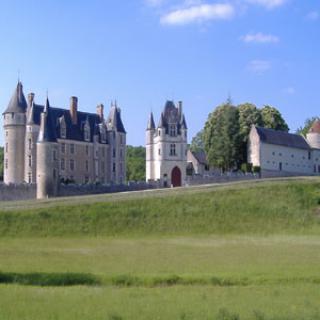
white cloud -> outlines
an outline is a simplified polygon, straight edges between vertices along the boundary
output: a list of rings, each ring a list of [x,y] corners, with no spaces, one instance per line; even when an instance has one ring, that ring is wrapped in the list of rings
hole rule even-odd
[[[226,4],[219,3],[214,4],[202,4],[194,6],[187,8],[178,9],[170,12],[166,14],[161,17],[161,23],[168,25],[183,25],[195,22],[200,22],[212,20],[220,20],[229,19],[233,17],[235,13],[234,7],[230,4],[224,3]]]
[[[312,11],[308,13],[306,17],[308,20],[314,21],[318,20],[320,16],[319,14],[320,13],[316,11]]]
[[[262,74],[269,70],[271,67],[271,62],[267,60],[253,60],[249,63],[248,67],[251,71],[258,74]]]
[[[271,9],[282,6],[283,5],[288,1],[286,0],[247,0],[248,4],[249,3],[260,5],[268,9]]]
[[[277,43],[279,42],[279,38],[276,36],[269,34],[264,34],[260,32],[261,33],[252,34],[248,34],[240,38],[243,42],[248,43]]]
[[[164,2],[166,0],[145,0],[146,5],[153,7],[157,7],[161,6]]]
[[[286,94],[291,95],[295,94],[295,89],[292,87],[288,87],[286,88],[282,91]]]

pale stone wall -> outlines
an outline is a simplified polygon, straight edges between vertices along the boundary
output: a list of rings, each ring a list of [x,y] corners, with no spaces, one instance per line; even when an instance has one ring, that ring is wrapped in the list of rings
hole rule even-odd
[[[320,134],[319,134],[315,132],[311,132],[307,134],[307,139],[306,139],[309,144],[311,148],[316,148],[320,149]]]
[[[255,127],[252,127],[249,136],[249,138],[247,146],[247,155],[248,157],[247,162],[252,164],[254,166],[261,166],[260,157],[260,139],[256,130]]]
[[[25,145],[25,127],[26,117],[24,113],[8,113],[4,115],[4,132],[5,136],[4,143],[4,183],[8,184],[12,183],[15,184],[24,183],[24,153]]]
[[[25,174],[24,181],[27,183],[36,183],[36,179],[37,153],[37,141],[39,133],[40,126],[36,125],[27,125],[26,127],[25,146],[25,165],[24,176]]]

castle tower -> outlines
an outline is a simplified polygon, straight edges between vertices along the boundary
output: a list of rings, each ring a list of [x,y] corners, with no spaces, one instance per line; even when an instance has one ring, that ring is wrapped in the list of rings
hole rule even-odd
[[[320,149],[320,121],[319,119],[314,122],[309,131],[306,138],[311,148]]]
[[[37,143],[39,132],[40,126],[36,123],[35,118],[34,93],[30,93],[28,96],[28,101],[27,118],[26,122],[25,145],[25,163],[24,176],[25,174],[24,180],[28,183],[36,184],[36,167],[37,147]]]
[[[108,138],[110,146],[110,162],[109,162],[111,166],[110,170],[111,174],[111,180],[113,183],[120,184],[124,183],[126,180],[126,167],[125,163],[126,155],[126,133],[121,117],[121,111],[116,102],[110,106],[111,107],[107,121],[108,134]]]
[[[153,140],[155,133],[155,124],[154,119],[152,111],[150,114],[146,132],[146,176],[153,180],[154,179],[154,175],[151,164],[154,160],[154,149]]]
[[[155,128],[153,117],[151,114],[146,132],[146,181],[159,181],[162,186],[171,186],[175,187],[184,185],[186,176],[187,156],[187,127],[185,118],[182,109],[182,102],[179,102],[178,106],[175,105],[173,101],[167,101],[164,110],[161,114],[158,126]]]
[[[48,98],[47,98],[45,107],[41,116],[40,129],[37,144],[37,199],[42,199],[50,197],[53,197],[57,195],[59,179],[58,152],[59,152],[57,140],[55,131],[55,127]]]
[[[4,152],[4,184],[20,184],[24,182],[24,170],[25,142],[26,120],[27,103],[23,91],[22,83],[19,81],[7,108],[3,114],[5,139]]]

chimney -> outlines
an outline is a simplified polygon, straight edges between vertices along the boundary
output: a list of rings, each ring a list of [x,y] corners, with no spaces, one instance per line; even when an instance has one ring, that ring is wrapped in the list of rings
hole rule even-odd
[[[28,94],[28,102],[29,106],[32,106],[32,102],[33,104],[35,94],[31,92],[31,93]]]
[[[76,125],[77,123],[77,116],[78,102],[78,98],[74,96],[73,95],[70,99],[70,112],[72,123],[72,124]]]
[[[97,114],[101,120],[102,122],[104,118],[104,106],[103,104],[99,104],[96,109]]]
[[[178,104],[178,109],[179,115],[181,118],[182,114],[182,103],[183,105],[182,101],[179,101]]]

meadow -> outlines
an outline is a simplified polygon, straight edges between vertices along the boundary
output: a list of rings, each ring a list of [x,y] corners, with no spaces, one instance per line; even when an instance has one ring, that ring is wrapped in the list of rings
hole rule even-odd
[[[1,203],[0,222],[0,319],[103,319],[107,320],[144,319],[230,319],[277,320],[320,319],[320,235],[319,205],[320,201],[320,180],[307,178],[256,182],[129,194],[89,196],[78,199],[74,198],[10,204]]]

